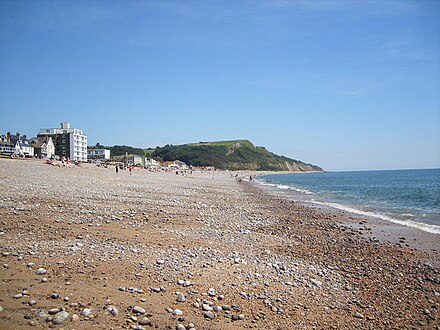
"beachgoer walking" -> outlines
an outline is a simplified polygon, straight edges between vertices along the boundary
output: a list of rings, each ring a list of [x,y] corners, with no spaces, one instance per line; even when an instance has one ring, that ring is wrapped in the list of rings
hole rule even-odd
[[[118,174],[118,169],[119,169],[117,164],[115,167],[116,174],[117,172]]]
[[[132,170],[132,166],[129,166],[129,174],[131,175]]]

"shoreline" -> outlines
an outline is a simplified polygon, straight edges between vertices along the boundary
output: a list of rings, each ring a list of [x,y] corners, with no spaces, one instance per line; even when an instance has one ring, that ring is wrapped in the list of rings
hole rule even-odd
[[[392,219],[382,219],[380,214],[365,215],[343,209],[347,207],[341,204],[341,208],[331,206],[320,203],[316,203],[303,201],[296,198],[294,193],[290,193],[276,187],[267,186],[262,183],[257,181],[254,186],[264,191],[271,195],[278,196],[285,199],[294,201],[308,207],[315,209],[322,209],[324,213],[328,212],[342,216],[347,224],[355,228],[359,227],[364,231],[364,235],[374,240],[376,239],[383,240],[394,243],[400,243],[414,248],[431,249],[435,251],[440,251],[440,234],[434,233],[417,227],[418,223],[413,226],[409,224],[403,224],[404,220]],[[421,222],[421,226],[426,223]]]
[[[289,194],[282,194],[283,191],[277,191],[276,188],[272,189],[258,184],[252,184],[256,188],[271,196],[277,197],[297,203],[307,208],[321,212],[321,216],[325,217],[328,213],[337,218],[348,227],[358,230],[365,237],[374,241],[382,241],[408,247],[439,252],[440,250],[440,239],[438,234],[427,232],[420,229],[373,217],[368,217],[323,205],[312,204],[296,200],[294,196]]]
[[[339,213],[327,213],[267,194],[251,184],[241,184],[227,172],[197,173],[186,176],[170,173],[141,170],[115,172],[111,167],[107,169],[85,164],[79,167],[53,167],[36,160],[20,161],[0,159],[0,240],[2,265],[0,272],[0,328],[29,329],[61,328],[66,329],[182,329],[181,325],[187,329],[239,329],[260,328],[281,329],[366,328],[383,329],[407,327],[432,329],[438,326],[440,305],[438,255],[436,251],[417,249],[368,239],[355,221],[352,229]]]

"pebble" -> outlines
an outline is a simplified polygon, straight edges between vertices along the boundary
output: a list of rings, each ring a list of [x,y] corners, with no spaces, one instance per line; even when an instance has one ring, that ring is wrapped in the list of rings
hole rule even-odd
[[[148,317],[143,317],[139,322],[140,325],[151,325],[151,322]]]
[[[312,280],[312,282],[315,286],[320,287],[322,286],[322,282],[318,280]]]
[[[36,303],[36,301],[34,300],[29,300],[28,305],[30,306],[34,306]]]
[[[132,311],[134,312],[132,313],[141,314],[145,314],[146,312],[147,311],[143,308],[139,306],[135,306]]]
[[[73,314],[71,317],[71,321],[74,322],[78,320],[79,320],[79,316],[77,314]]]
[[[38,268],[35,273],[38,275],[41,275],[46,274],[47,270],[44,268]]]
[[[186,327],[184,325],[180,324],[179,323],[176,327],[176,330],[186,330]]]
[[[88,308],[84,308],[81,312],[81,314],[87,317],[91,315],[92,313],[92,309]]]
[[[364,315],[358,312],[356,312],[354,316],[356,318],[363,319],[366,317]]]
[[[53,293],[49,296],[53,299],[58,299],[59,298],[59,294],[57,293]]]
[[[113,305],[108,305],[106,309],[114,316],[118,315],[119,312],[117,308]]]
[[[202,306],[202,310],[205,311],[213,311],[213,308],[207,304],[203,304]]]
[[[203,317],[208,318],[206,319],[212,320],[216,317],[215,316],[211,311],[206,311],[204,312],[203,313]]]
[[[52,322],[52,323],[56,325],[57,324],[62,324],[69,318],[69,314],[65,311],[60,311],[53,317]]]
[[[52,308],[48,310],[48,314],[53,315],[59,313],[61,310],[58,308]]]
[[[183,311],[179,309],[175,309],[173,312],[174,315],[179,316],[183,315]]]
[[[177,295],[176,301],[177,300],[179,302],[185,302],[186,300],[186,299],[184,295],[184,294],[179,292]]]

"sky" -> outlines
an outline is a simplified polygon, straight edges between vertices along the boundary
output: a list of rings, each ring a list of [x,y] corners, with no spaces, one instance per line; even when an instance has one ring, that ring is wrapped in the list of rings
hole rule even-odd
[[[440,1],[354,1],[344,0],[322,1],[289,0],[191,1],[115,1],[60,1],[0,0],[0,133],[9,131],[35,136],[40,128],[58,127],[61,121],[69,121],[72,127],[83,129],[90,145],[129,145],[143,148],[203,141],[246,139],[275,153],[321,166],[327,170],[355,170],[440,167]]]

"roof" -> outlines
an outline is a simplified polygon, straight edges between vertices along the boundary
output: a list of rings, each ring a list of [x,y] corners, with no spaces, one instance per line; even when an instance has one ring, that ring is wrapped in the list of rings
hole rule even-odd
[[[18,140],[17,143],[19,146],[20,147],[32,147],[30,143],[28,142],[30,141],[24,140]]]
[[[32,147],[36,148],[40,148],[46,143],[32,142],[31,142]]]

